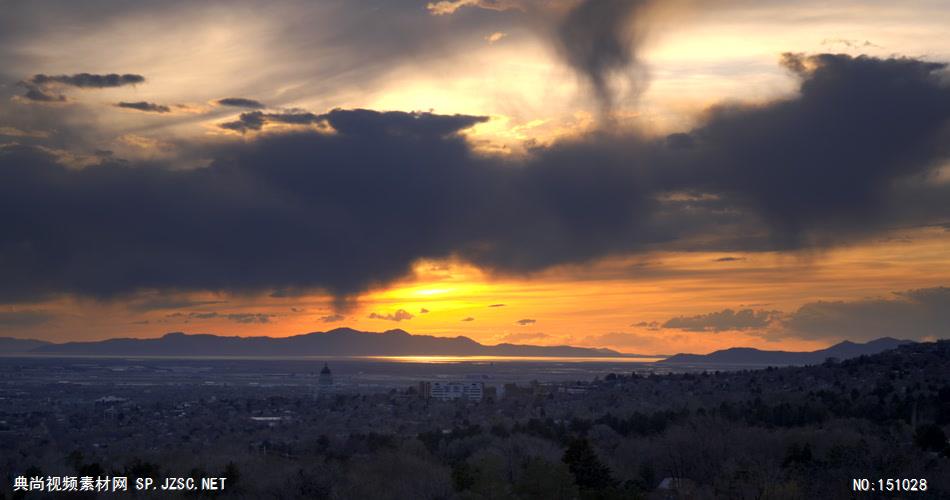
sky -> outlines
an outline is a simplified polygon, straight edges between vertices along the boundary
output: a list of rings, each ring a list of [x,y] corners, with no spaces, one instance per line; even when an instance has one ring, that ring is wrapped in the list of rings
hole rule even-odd
[[[702,353],[733,346],[803,351],[886,336],[919,340],[945,339],[950,331],[950,168],[950,9],[945,2],[684,0],[213,1],[0,1],[0,318],[0,335],[60,342],[163,335],[167,332],[284,336],[343,327],[471,338],[484,343],[593,346],[643,354]]]

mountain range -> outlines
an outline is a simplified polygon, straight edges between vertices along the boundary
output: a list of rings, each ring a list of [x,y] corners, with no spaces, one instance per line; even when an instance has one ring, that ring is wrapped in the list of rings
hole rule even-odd
[[[564,346],[541,346],[509,344],[485,345],[463,336],[449,338],[424,335],[413,335],[401,329],[390,330],[380,333],[359,331],[348,328],[340,328],[325,332],[315,332],[282,338],[221,336],[208,334],[169,333],[159,338],[147,339],[121,338],[90,342],[46,343],[31,346],[18,339],[0,340],[0,352],[9,352],[3,347],[8,344],[20,354],[128,356],[412,356],[515,356],[538,357],[639,357],[607,349]]]
[[[75,355],[98,356],[239,356],[250,357],[273,356],[437,356],[564,357],[623,357],[640,358],[657,356],[621,353],[610,349],[566,346],[542,346],[509,344],[485,345],[463,336],[445,337],[412,334],[400,329],[389,330],[381,333],[360,331],[348,328],[338,328],[325,332],[315,332],[280,338],[260,336],[244,337],[174,332],[153,339],[119,338],[100,341],[56,343],[24,339],[0,338],[0,354]],[[881,352],[912,342],[890,338],[881,338],[863,344],[845,341],[825,349],[809,352],[772,351],[741,347],[726,349],[703,355],[693,354],[677,354],[657,362],[666,364],[735,365],[767,366],[819,364],[829,358],[844,359]]]
[[[828,348],[809,352],[773,351],[739,347],[716,351],[706,355],[688,354],[676,354],[659,363],[680,364],[743,365],[777,366],[786,365],[806,365],[822,363],[829,358],[846,359],[866,355],[876,354],[883,351],[893,349],[901,345],[912,343],[912,341],[885,337],[861,344],[848,341],[844,341]]]
[[[49,342],[37,340],[5,337],[0,337],[0,353],[5,354],[18,354],[27,353],[37,348],[45,345],[49,345]]]

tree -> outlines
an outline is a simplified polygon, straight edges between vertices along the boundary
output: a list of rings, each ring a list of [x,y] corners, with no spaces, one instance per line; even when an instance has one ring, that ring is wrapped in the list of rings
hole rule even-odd
[[[489,499],[506,499],[511,498],[511,486],[508,476],[505,457],[496,449],[485,449],[470,457],[470,467],[473,477],[470,490],[480,498]]]
[[[926,424],[917,427],[914,436],[914,441],[918,446],[927,451],[933,451],[938,452],[944,450],[947,445],[947,437],[943,430],[938,426],[934,424]]]
[[[475,471],[472,468],[466,461],[460,461],[452,465],[452,477],[455,490],[460,492],[471,489],[474,485],[476,481]]]
[[[238,467],[235,462],[229,461],[226,466],[222,475],[227,478],[228,489],[233,489],[239,486],[241,476],[240,471]]]
[[[579,438],[572,441],[565,452],[562,461],[567,464],[570,471],[574,476],[576,483],[581,490],[603,490],[612,486],[614,482],[609,467],[602,463],[586,438]]]
[[[528,459],[524,466],[521,477],[516,486],[516,491],[521,498],[541,498],[555,500],[570,500],[578,497],[578,489],[569,469],[565,464],[549,462],[539,457],[533,457]]]
[[[782,466],[787,467],[798,465],[807,465],[813,460],[813,456],[810,445],[807,443],[800,445],[797,443],[792,443],[786,450],[786,454]]]

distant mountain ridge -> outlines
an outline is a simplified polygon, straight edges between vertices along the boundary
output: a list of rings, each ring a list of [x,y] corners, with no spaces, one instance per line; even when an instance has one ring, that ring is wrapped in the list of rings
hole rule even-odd
[[[159,338],[147,339],[120,338],[93,342],[75,342],[41,345],[29,350],[30,354],[56,355],[151,356],[410,356],[414,355],[445,356],[611,357],[641,357],[608,349],[565,346],[540,346],[507,344],[483,345],[467,337],[437,337],[425,335],[413,335],[401,329],[390,330],[380,333],[360,331],[348,328],[339,328],[326,332],[315,332],[288,337],[239,337],[202,334],[169,333]]]
[[[29,352],[41,346],[47,345],[50,343],[44,341],[28,339],[23,339],[7,337],[0,337],[0,353],[16,354]]]
[[[870,355],[896,348],[902,345],[915,343],[911,341],[885,337],[861,344],[848,341],[844,341],[825,349],[809,352],[771,351],[739,347],[716,351],[706,355],[688,354],[677,354],[659,362],[661,363],[680,364],[752,365],[763,366],[803,365],[818,364],[830,358],[847,359],[865,355]]]
[[[444,337],[411,334],[401,329],[388,330],[380,333],[360,331],[349,328],[338,328],[325,332],[314,332],[287,337],[244,337],[174,332],[152,339],[120,338],[89,342],[53,343],[35,340],[0,337],[0,354],[76,355],[99,356],[235,356],[252,357],[285,356],[444,356],[577,357],[653,357],[648,355],[621,353],[610,349],[566,346],[543,346],[510,344],[484,345],[464,336]],[[741,347],[726,349],[704,355],[690,354],[676,354],[658,362],[662,364],[676,364],[774,366],[818,364],[829,358],[845,359],[877,353],[914,342],[885,337],[862,344],[845,341],[825,349],[809,352],[772,351]]]

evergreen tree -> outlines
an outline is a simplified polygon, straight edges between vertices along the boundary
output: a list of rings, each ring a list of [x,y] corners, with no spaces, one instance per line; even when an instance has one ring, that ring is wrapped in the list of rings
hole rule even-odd
[[[586,438],[579,438],[572,441],[565,452],[562,461],[567,464],[570,471],[574,476],[576,483],[581,490],[603,490],[610,487],[614,482],[609,467],[602,463]]]

